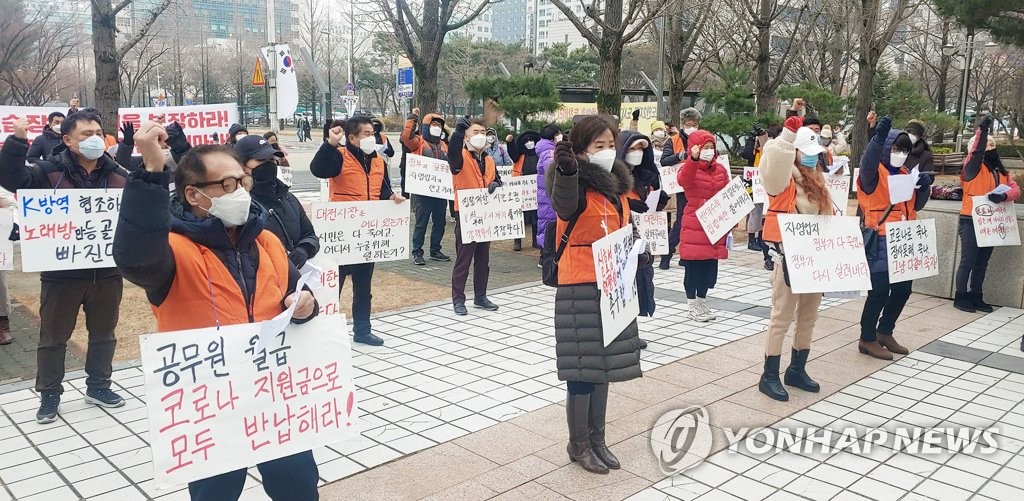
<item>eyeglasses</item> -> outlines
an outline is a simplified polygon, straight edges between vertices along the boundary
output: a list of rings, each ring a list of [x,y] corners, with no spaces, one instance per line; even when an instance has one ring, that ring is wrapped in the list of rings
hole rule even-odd
[[[239,178],[232,177],[228,177],[218,181],[212,181],[192,184],[197,188],[203,188],[214,185],[220,185],[225,193],[231,193],[235,191],[240,184],[247,192],[253,187],[253,176],[246,174]]]

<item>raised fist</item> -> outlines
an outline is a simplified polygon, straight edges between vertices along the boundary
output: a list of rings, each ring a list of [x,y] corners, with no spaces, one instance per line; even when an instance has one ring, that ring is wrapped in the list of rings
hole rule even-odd
[[[578,169],[578,162],[575,154],[572,150],[572,143],[568,141],[559,141],[556,146],[554,157],[558,167],[562,174],[568,175],[572,175],[576,173]]]
[[[332,146],[336,147],[344,143],[344,130],[341,126],[336,126],[329,129],[328,134],[329,134],[328,143]]]
[[[411,110],[411,114],[416,115],[418,116],[420,113],[420,108],[416,107]]]
[[[127,121],[122,123],[120,130],[123,138],[122,143],[129,146],[134,144],[135,127],[132,123]]]
[[[471,123],[470,119],[467,117],[460,117],[456,124],[456,128],[464,131],[470,127]]]
[[[804,108],[805,106],[805,101],[801,98],[795,98],[791,107],[792,110],[800,110]]]
[[[634,121],[638,121],[640,116],[640,110],[638,109],[634,109],[632,113],[632,120]]]
[[[164,127],[158,123],[151,121],[142,125],[140,131],[134,134],[134,140],[136,145],[142,156],[145,169],[150,172],[161,172],[164,170],[165,156],[161,146],[167,139],[167,133]]]
[[[27,139],[29,124],[28,120],[24,118],[20,118],[15,121],[13,125],[14,127],[14,134],[16,138],[23,139]]]

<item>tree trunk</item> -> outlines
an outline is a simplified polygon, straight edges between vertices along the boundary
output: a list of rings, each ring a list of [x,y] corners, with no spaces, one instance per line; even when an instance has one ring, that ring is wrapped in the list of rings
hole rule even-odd
[[[686,38],[682,26],[682,15],[668,15],[667,31],[668,43],[668,55],[667,59],[670,70],[669,87],[668,114],[665,120],[676,124],[681,111],[685,92],[684,71],[686,59],[683,55]]]
[[[599,67],[600,73],[599,86],[596,101],[598,113],[604,113],[619,117],[621,105],[621,74],[622,44],[609,34],[605,34],[602,39],[602,44],[599,50],[601,59]]]
[[[119,102],[120,96],[119,61],[118,49],[116,43],[115,19],[110,14],[112,9],[111,0],[92,0],[92,36],[95,64],[95,106],[100,112],[104,131],[111,134],[116,134]]]
[[[773,8],[772,2],[768,0],[759,0],[759,8],[758,17],[755,21],[755,27],[757,31],[758,52],[756,57],[755,88],[756,104],[758,113],[764,113],[771,108],[775,92],[770,87],[771,78],[770,73],[770,57],[771,15]]]
[[[885,47],[885,42],[879,43],[875,40],[878,23],[879,0],[861,0],[861,10],[862,28],[860,32],[860,38],[858,60],[857,94],[855,102],[853,121],[854,126],[851,132],[851,160],[854,165],[859,165],[860,158],[864,151],[869,140],[868,131],[867,114],[871,111],[873,104],[873,84],[879,58]]]
[[[438,94],[437,83],[438,77],[436,65],[427,65],[420,61],[413,61],[416,83],[414,107],[419,107],[422,114],[437,112],[442,111],[438,109]]]

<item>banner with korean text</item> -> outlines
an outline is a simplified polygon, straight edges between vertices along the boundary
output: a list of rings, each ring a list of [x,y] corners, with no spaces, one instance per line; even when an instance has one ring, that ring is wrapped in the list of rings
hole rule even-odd
[[[861,233],[858,218],[854,217],[800,215],[795,214],[780,214],[778,218],[782,235],[785,267],[793,293],[814,293],[871,290],[870,274],[865,254],[863,237]]]
[[[387,200],[383,201],[338,202],[313,202],[312,207],[312,221],[320,242],[320,251],[316,257],[322,261],[342,265],[401,260],[409,258],[410,218],[411,201],[399,203]]]
[[[6,138],[14,133],[14,123],[19,119],[25,119],[29,122],[28,135],[28,140],[30,143],[37,137],[43,133],[44,128],[48,123],[48,115],[54,112],[67,113],[68,107],[50,107],[46,106],[42,107],[20,106],[0,106],[0,143],[6,140]]]
[[[636,274],[638,266],[638,255],[644,251],[639,247],[644,244],[642,240],[634,241],[632,225],[626,225],[591,244],[597,283],[600,294],[600,310],[604,346],[608,346],[639,316],[639,301],[636,283]]]
[[[449,200],[455,200],[455,195],[450,167],[447,161],[411,154],[406,154],[406,181],[405,188],[408,193]]]
[[[121,204],[122,189],[24,189],[17,192],[20,225],[22,265],[23,271],[30,272],[115,267],[112,255],[113,241]]]
[[[661,211],[641,214],[635,213],[632,214],[632,219],[637,228],[640,235],[648,244],[652,255],[664,255],[674,251],[669,251],[668,236],[669,231],[668,222],[668,216],[667,212]]]
[[[12,232],[14,223],[13,214],[13,209],[0,209],[0,270],[14,270],[14,242],[8,238]]]
[[[938,275],[938,254],[936,232],[934,219],[889,222],[885,224],[889,282],[896,283]]]
[[[716,243],[731,230],[731,228],[735,225],[754,209],[754,204],[743,183],[739,177],[735,177],[729,184],[696,210],[696,215],[710,241]]]
[[[986,195],[973,197],[973,206],[972,217],[974,225],[974,230],[978,247],[1015,246],[1020,246],[1021,242],[1015,204],[1007,201],[997,204],[990,201]]]
[[[457,194],[459,198],[459,225],[463,242],[484,242],[524,238],[525,228],[522,205],[523,201],[518,191],[503,187],[499,187],[489,194],[487,188],[459,190]]]
[[[233,103],[181,106],[120,108],[118,123],[131,122],[138,131],[142,123],[155,120],[162,115],[164,124],[168,125],[174,122],[179,123],[183,130],[189,143],[194,147],[205,144],[222,144],[227,142],[230,125],[239,121],[237,104]],[[215,132],[217,136],[217,142],[212,138]]]
[[[356,435],[356,391],[352,379],[351,356],[344,315],[321,315],[302,325],[290,324],[262,349],[256,350],[261,322],[145,335],[139,337],[156,486],[159,490],[342,441]]]
[[[526,175],[524,176],[517,176],[501,177],[505,190],[518,192],[519,199],[522,201],[522,211],[529,211],[537,210],[537,202],[538,180],[537,175]]]

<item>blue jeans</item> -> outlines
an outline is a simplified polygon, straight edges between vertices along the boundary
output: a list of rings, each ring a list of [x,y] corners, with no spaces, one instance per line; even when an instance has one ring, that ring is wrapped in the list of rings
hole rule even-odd
[[[317,487],[318,477],[318,469],[311,451],[296,454],[258,464],[257,468],[261,475],[265,492],[273,501],[315,501],[319,499]],[[237,500],[240,496],[246,480],[246,469],[241,469],[188,483],[189,491],[192,501],[218,501]]]
[[[428,222],[432,220],[429,251],[431,255],[441,252],[441,241],[445,232],[446,222],[445,210],[448,204],[448,200],[417,195],[413,195],[413,199],[416,204],[415,213],[415,225],[412,237],[412,254],[423,254],[423,246]]]

